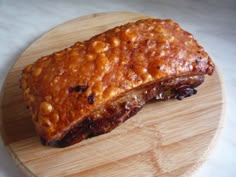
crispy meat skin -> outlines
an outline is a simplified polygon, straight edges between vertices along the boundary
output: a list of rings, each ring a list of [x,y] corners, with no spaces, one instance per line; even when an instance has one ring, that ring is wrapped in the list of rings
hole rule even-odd
[[[130,94],[138,97],[141,92],[145,88],[152,87],[158,89],[164,86],[157,85],[161,83],[174,82],[166,90],[181,88],[176,86],[178,78],[185,78],[186,82],[185,86],[173,95],[179,100],[196,92],[192,89],[196,84],[191,85],[192,80],[191,77],[200,77],[193,82],[199,83],[203,75],[207,74],[211,75],[214,70],[214,65],[207,53],[204,50],[190,34],[179,27],[179,25],[170,20],[150,19],[146,19],[114,28],[101,34],[97,35],[86,41],[77,43],[66,49],[41,58],[34,63],[26,67],[23,71],[21,82],[24,93],[24,97],[32,112],[32,117],[37,131],[45,144],[54,144],[60,146],[66,146],[79,141],[89,136],[93,136],[110,131],[120,123],[124,121],[139,110],[146,102],[156,96],[161,94],[165,96],[164,92],[159,92],[153,95],[148,91],[150,99],[142,98],[137,109],[134,102],[128,99]],[[111,110],[109,116],[100,112],[110,107],[113,103],[117,103],[115,108]],[[124,106],[129,105],[134,108],[126,112]],[[122,97],[123,105],[118,103]],[[169,92],[165,95],[169,96]]]
[[[62,139],[55,141],[46,142],[42,136],[41,138],[41,142],[46,145],[61,147],[65,147],[76,143],[81,141],[86,138],[95,136],[109,132],[119,125],[124,122],[132,116],[136,114],[140,110],[141,110],[146,103],[151,100],[164,100],[181,97],[182,98],[190,96],[196,93],[195,87],[199,86],[204,80],[204,76],[192,76],[188,77],[183,77],[171,79],[157,83],[153,83],[142,88],[137,88],[126,93],[122,96],[118,98],[110,104],[108,104],[98,110],[97,110],[84,119],[85,120],[72,128]],[[187,89],[192,91],[191,93],[187,92],[182,92]]]

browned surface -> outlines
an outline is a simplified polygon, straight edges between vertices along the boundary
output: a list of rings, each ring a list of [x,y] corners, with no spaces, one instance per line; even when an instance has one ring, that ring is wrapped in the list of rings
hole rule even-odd
[[[104,33],[98,35],[82,43],[78,42],[74,45],[63,50],[41,58],[36,63],[27,66],[24,70],[22,78],[22,87],[24,92],[24,96],[32,112],[34,123],[38,132],[46,141],[58,140],[72,127],[81,122],[94,111],[128,91],[143,85],[161,81],[173,77],[198,75],[203,74],[212,74],[214,66],[208,55],[203,49],[189,33],[181,29],[179,25],[170,20],[149,19],[150,18],[114,28]]]
[[[71,45],[76,41],[83,41],[96,34],[125,22],[134,21],[144,17],[142,15],[130,13],[114,13],[110,14],[97,14],[73,20],[57,27],[44,35],[30,46],[21,56],[10,72],[6,80],[2,94],[0,124],[1,122],[1,134],[7,147],[19,166],[30,176],[98,176],[124,176],[128,177],[139,176],[159,176],[164,177],[190,175],[195,167],[203,162],[209,149],[214,141],[220,125],[224,104],[222,90],[222,83],[217,72],[214,73],[212,77],[206,77],[206,81],[199,87],[197,96],[190,97],[182,101],[174,100],[148,104],[139,113],[122,125],[110,133],[90,139],[69,147],[61,149],[42,146],[34,130],[29,111],[23,101],[22,90],[18,87],[21,71],[26,65],[31,63],[43,55],[47,55]]]

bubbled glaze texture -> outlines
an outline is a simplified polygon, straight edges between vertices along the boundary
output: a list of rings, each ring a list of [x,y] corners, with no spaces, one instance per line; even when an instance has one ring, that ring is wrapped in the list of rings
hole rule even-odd
[[[208,55],[191,34],[181,29],[179,25],[171,20],[149,19],[144,19],[133,23],[129,23],[122,26],[116,27],[101,34],[97,35],[86,41],[76,43],[72,46],[63,50],[41,58],[34,63],[26,67],[23,72],[21,81],[25,99],[31,110],[33,121],[39,134],[47,140],[57,139],[67,130],[77,123],[82,122],[84,118],[110,101],[135,88],[155,82],[159,82],[168,79],[183,76],[187,76],[207,74],[211,75],[214,69],[214,65]]]

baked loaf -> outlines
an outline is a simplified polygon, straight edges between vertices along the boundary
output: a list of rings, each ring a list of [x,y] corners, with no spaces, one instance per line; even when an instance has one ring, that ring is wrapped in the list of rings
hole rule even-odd
[[[204,80],[204,74],[212,75],[214,69],[214,65],[209,56],[193,37],[191,34],[181,29],[179,25],[171,20],[149,19],[144,19],[133,23],[129,23],[112,29],[97,35],[86,41],[76,43],[72,46],[63,50],[41,58],[34,63],[28,66],[23,70],[21,83],[25,99],[32,113],[32,118],[38,134],[41,138],[42,144],[63,147],[73,144],[87,138],[101,134],[107,133],[136,113],[150,100],[163,100],[172,98],[176,98],[180,100],[196,93],[195,87],[199,86]]]

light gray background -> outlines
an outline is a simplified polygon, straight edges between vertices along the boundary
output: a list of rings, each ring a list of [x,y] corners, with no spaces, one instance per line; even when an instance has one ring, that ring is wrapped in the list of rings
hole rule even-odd
[[[70,0],[66,1],[44,0],[0,0],[0,86],[1,86],[10,67],[15,61],[21,52],[31,43],[41,35],[57,25],[74,18],[93,13],[111,11],[131,11],[143,13],[160,18],[171,18],[180,24],[183,28],[192,33],[199,42],[206,50],[214,60],[224,77],[225,85],[225,90],[227,99],[225,127],[215,148],[211,153],[208,161],[193,175],[196,177],[232,177],[236,176],[236,137],[235,139],[236,120],[234,119],[236,111],[236,79],[236,24],[236,0],[198,0],[172,0],[135,0],[122,0],[118,1],[110,0]],[[22,177],[23,175],[9,156],[0,139],[0,177]]]

